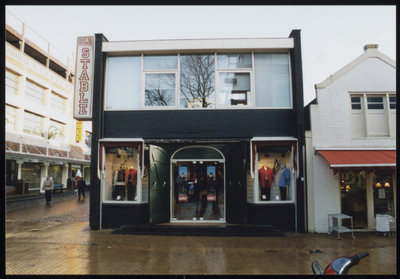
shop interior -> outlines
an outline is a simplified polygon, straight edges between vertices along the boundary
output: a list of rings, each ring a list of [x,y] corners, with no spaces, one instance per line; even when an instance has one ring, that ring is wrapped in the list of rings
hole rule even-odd
[[[218,161],[206,161],[178,161],[172,164],[172,170],[173,187],[172,196],[172,221],[225,221],[224,172],[224,164]]]

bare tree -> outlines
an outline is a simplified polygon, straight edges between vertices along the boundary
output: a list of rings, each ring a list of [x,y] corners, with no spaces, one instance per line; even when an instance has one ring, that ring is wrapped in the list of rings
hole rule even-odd
[[[145,96],[145,106],[167,106],[174,105],[175,97],[175,74],[153,74],[151,75],[146,75]]]

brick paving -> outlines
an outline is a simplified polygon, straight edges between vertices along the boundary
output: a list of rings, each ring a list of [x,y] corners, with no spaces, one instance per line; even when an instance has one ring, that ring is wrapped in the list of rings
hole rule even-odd
[[[150,275],[203,275],[288,274],[312,275],[311,264],[315,259],[324,267],[336,257],[369,251],[371,256],[364,258],[361,264],[351,269],[349,274],[397,274],[396,261],[396,238],[373,233],[355,233],[356,239],[352,239],[350,234],[343,234],[340,242],[335,235],[315,234],[285,233],[286,237],[211,237],[128,235],[111,234],[112,229],[91,231],[88,223],[89,197],[84,201],[77,201],[75,195],[62,200],[55,201],[49,206],[42,202],[32,206],[7,211],[6,220],[6,274],[25,275],[53,274],[58,275],[87,275],[119,274]],[[318,250],[322,253],[313,253]]]

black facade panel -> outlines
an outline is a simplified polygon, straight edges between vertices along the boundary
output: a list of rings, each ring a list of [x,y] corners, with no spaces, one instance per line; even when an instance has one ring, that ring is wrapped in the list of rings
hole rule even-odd
[[[148,204],[134,205],[129,205],[107,204],[103,204],[102,209],[102,229],[119,228],[124,225],[128,224],[133,225],[139,225],[142,223],[148,223],[149,215]]]
[[[190,138],[205,139],[210,139],[219,138],[223,139],[236,138],[248,138],[266,136],[272,137],[281,136],[294,136],[295,121],[292,109],[268,109],[264,110],[199,110],[143,111],[104,111],[104,138],[134,138],[157,139],[186,139]]]
[[[289,231],[295,231],[295,208],[294,204],[272,204],[268,205],[260,204],[248,204],[248,218],[249,223],[256,225],[272,225],[276,229],[284,232]]]

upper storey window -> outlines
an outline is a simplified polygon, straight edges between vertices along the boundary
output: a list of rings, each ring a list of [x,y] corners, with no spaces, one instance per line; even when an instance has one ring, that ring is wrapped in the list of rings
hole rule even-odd
[[[107,61],[105,110],[172,109],[232,109],[249,108],[254,109],[277,108],[292,108],[292,97],[288,53],[226,52],[228,53],[189,53],[127,56],[109,56]]]
[[[388,93],[384,94],[365,93],[363,94],[353,94],[350,96],[351,100],[351,107],[352,117],[351,121],[352,125],[352,138],[373,137],[394,137],[396,130],[396,96]]]

